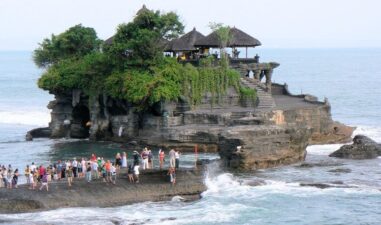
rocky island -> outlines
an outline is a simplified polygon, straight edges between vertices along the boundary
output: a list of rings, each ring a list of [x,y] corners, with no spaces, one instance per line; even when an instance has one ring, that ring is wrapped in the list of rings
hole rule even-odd
[[[38,82],[39,87],[50,92],[56,98],[47,105],[51,112],[51,121],[48,127],[30,131],[27,135],[28,140],[38,137],[61,138],[88,138],[95,141],[109,141],[175,148],[184,151],[218,152],[224,165],[230,168],[247,171],[284,165],[304,161],[306,154],[306,148],[309,144],[344,143],[350,140],[353,129],[332,120],[330,103],[327,98],[320,102],[316,97],[307,94],[293,95],[286,84],[273,83],[272,78],[276,75],[276,68],[281,64],[274,62],[260,62],[258,55],[251,58],[247,56],[247,49],[262,45],[260,41],[237,28],[216,24],[211,25],[213,32],[206,37],[195,29],[183,35],[183,27],[175,13],[162,13],[148,9],[144,6],[130,23],[120,25],[115,35],[105,41],[99,40],[93,29],[77,25],[63,33],[44,40],[34,52],[34,62],[45,71]],[[13,194],[1,200],[20,202],[19,212],[73,206],[109,206],[137,202],[136,197],[151,190],[142,186],[140,191],[133,192],[134,198],[112,202],[76,201],[72,204],[55,205],[50,201],[35,202],[29,194],[23,193],[20,198]],[[185,183],[175,187],[166,187],[164,195],[145,194],[138,200],[166,200],[173,196],[188,193],[195,197],[206,188],[202,184],[202,176],[197,175]],[[62,190],[69,195],[77,196],[84,191]],[[239,49],[246,49],[246,57],[240,57]],[[112,187],[117,193],[125,187]],[[154,184],[165,185],[154,179]],[[12,212],[7,207],[1,210]],[[53,199],[59,199],[54,195],[49,195]]]

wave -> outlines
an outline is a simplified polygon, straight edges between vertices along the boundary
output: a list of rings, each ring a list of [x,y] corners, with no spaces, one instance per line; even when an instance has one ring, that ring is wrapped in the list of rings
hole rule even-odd
[[[320,182],[329,185],[329,188],[321,188],[313,186],[302,186],[302,181],[294,182],[288,182],[276,180],[271,180],[267,179],[260,182],[256,180],[255,185],[251,185],[254,178],[255,179],[259,179],[254,177],[242,179],[234,176],[229,173],[224,173],[212,178],[213,177],[206,176],[205,183],[208,189],[202,195],[203,197],[222,198],[229,196],[229,198],[239,198],[243,197],[254,198],[259,198],[266,197],[273,194],[279,194],[304,197],[315,195],[320,195],[324,194],[333,195],[339,195],[351,193],[354,194],[372,194],[381,195],[381,192],[378,186],[371,186],[363,184],[354,184],[350,183],[340,184]]]
[[[355,136],[360,134],[368,137],[379,143],[381,143],[381,127],[377,126],[369,126],[360,125],[358,126],[357,126],[352,135],[352,139]],[[307,150],[308,154],[319,155],[328,155],[337,150],[344,144],[328,144],[324,145],[314,145],[308,146],[306,150]]]
[[[362,135],[364,135],[370,138],[379,143],[381,143],[381,127],[379,126],[365,126],[361,125],[359,126],[355,126],[357,127],[354,132],[353,135],[353,136],[361,134]]]
[[[340,148],[344,144],[328,144],[324,145],[314,145],[308,146],[306,150],[308,154],[319,155],[323,156],[327,156]]]
[[[50,112],[47,110],[41,111],[43,110],[39,111],[0,111],[0,123],[5,124],[29,125],[36,126],[47,126],[51,119]]]

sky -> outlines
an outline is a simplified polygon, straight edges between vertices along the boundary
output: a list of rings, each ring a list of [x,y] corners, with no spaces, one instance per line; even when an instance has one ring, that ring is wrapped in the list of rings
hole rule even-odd
[[[95,28],[100,39],[106,39],[114,34],[118,24],[126,23],[132,20],[134,15],[144,4],[150,9],[160,10],[164,12],[173,11],[179,14],[188,31],[194,27],[205,35],[210,34],[209,22],[216,22],[231,26],[235,26],[260,40],[264,48],[348,48],[381,47],[381,0],[375,0],[237,0],[192,0],[188,1],[180,0],[109,0],[105,1],[95,0],[0,0],[0,50],[32,50],[38,47],[38,43],[53,33],[58,34],[77,24]]]

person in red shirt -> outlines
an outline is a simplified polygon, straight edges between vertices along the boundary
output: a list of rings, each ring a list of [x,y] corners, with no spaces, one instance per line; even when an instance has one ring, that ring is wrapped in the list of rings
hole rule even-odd
[[[91,157],[91,161],[96,161],[97,159],[95,154],[92,154]]]
[[[44,165],[40,165],[39,170],[40,179],[42,179],[46,172],[46,169],[42,166]]]

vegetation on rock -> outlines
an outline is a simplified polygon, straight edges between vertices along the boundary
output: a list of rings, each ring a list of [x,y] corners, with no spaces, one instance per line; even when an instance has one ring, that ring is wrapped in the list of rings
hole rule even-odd
[[[163,14],[158,11],[140,10],[132,22],[120,25],[110,44],[102,44],[96,34],[94,29],[77,25],[56,36],[52,35],[51,39],[45,39],[34,52],[34,60],[37,66],[46,68],[38,82],[40,88],[56,93],[80,89],[90,97],[106,94],[117,99],[123,99],[135,104],[140,108],[144,109],[160,101],[176,101],[182,96],[188,99],[189,103],[193,106],[201,103],[202,96],[209,93],[212,97],[212,104],[219,100],[231,85],[243,96],[250,96],[256,99],[255,90],[250,90],[240,87],[240,76],[238,72],[229,68],[227,59],[223,57],[217,66],[213,58],[207,58],[202,60],[198,68],[190,64],[180,64],[173,58],[164,57],[163,52],[165,42],[177,37],[183,33],[184,27],[176,14],[172,12]],[[224,27],[218,26],[223,34]]]

